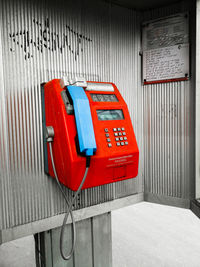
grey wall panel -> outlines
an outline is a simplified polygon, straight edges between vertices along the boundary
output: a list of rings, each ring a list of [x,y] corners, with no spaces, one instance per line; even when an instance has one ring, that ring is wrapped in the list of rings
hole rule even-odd
[[[194,146],[190,146],[190,142],[193,134],[193,130],[191,127],[191,120],[193,120],[192,111],[193,106],[190,105],[190,94],[192,93],[189,86],[189,82],[180,82],[161,85],[145,86],[145,99],[146,103],[144,112],[145,130],[144,128],[145,140],[145,190],[152,193],[183,198],[189,198],[190,194],[190,181],[194,176],[194,159],[193,150]]]
[[[73,76],[78,74],[83,75],[89,80],[110,81],[116,83],[127,102],[129,107],[140,149],[142,151],[143,144],[142,121],[143,117],[142,104],[143,94],[139,80],[140,74],[140,60],[138,56],[140,45],[139,19],[136,13],[130,10],[116,7],[102,1],[56,1],[10,1],[1,1],[1,63],[3,67],[1,71],[1,80],[4,85],[0,89],[0,113],[2,120],[0,127],[1,193],[1,223],[0,228],[5,229],[46,218],[64,212],[66,208],[62,197],[54,180],[44,174],[42,134],[40,83],[66,75]],[[75,209],[96,204],[142,191],[143,152],[140,152],[140,167],[139,176],[135,179],[84,190],[75,204]],[[73,193],[65,188],[66,192],[70,198]]]
[[[92,218],[92,226],[93,246],[93,261],[94,259],[93,266],[95,267],[106,266],[111,267],[112,265],[112,234],[111,217],[111,213],[106,213],[101,216],[96,216]],[[102,250],[102,244],[104,244],[103,247],[104,247]]]
[[[77,266],[86,267],[112,267],[112,247],[111,224],[111,212],[103,214],[77,222],[77,232],[76,245],[74,253],[72,258],[68,261],[64,261],[61,256],[60,251],[59,245],[60,237],[60,228],[51,229],[50,231],[42,232],[36,235],[36,258],[41,265],[45,262],[45,266],[50,267],[54,266],[59,267],[73,267]],[[71,246],[71,224],[66,225],[64,240],[64,250],[66,254],[70,250]]]
[[[143,87],[144,93],[144,151],[145,193],[149,193],[157,195],[189,199],[194,197],[194,120],[194,95],[195,91],[194,82],[195,46],[195,8],[193,2],[183,1],[172,6],[153,10],[144,13],[144,21],[183,12],[190,12],[190,45],[191,73],[189,81],[183,82],[174,82],[162,84],[149,85]]]
[[[115,81],[128,106],[132,120],[140,153],[139,173],[137,179],[125,182],[117,183],[115,186],[116,194],[122,196],[127,193],[131,194],[133,187],[137,190],[143,190],[143,171],[144,173],[143,158],[143,120],[143,91],[141,87],[141,59],[139,55],[141,44],[140,20],[141,20],[140,14],[134,11],[116,6],[112,6],[110,15],[111,19],[111,28],[110,32],[111,36],[110,79]],[[122,189],[126,187],[128,188],[126,190]]]
[[[0,138],[0,173],[0,225],[2,225],[4,221],[7,226],[11,220],[11,213],[9,213],[9,209],[11,209],[12,203],[12,198],[11,191],[8,189],[11,188],[10,172],[9,163],[9,152],[7,134],[8,132],[6,118],[6,109],[5,96],[4,75],[3,69],[1,66],[0,71],[0,81],[1,85],[0,102]],[[0,62],[3,62],[3,57],[2,36],[2,32],[0,28]],[[2,19],[1,16],[0,14],[0,19]]]

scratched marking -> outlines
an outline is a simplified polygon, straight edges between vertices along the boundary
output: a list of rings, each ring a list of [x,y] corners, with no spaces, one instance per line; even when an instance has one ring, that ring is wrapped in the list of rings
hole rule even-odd
[[[9,37],[11,42],[10,52],[15,52],[15,46],[20,46],[24,53],[25,60],[33,58],[34,54],[33,48],[37,49],[38,52],[42,53],[46,50],[53,52],[58,52],[62,54],[66,48],[73,56],[76,61],[78,57],[83,51],[83,42],[92,43],[92,39],[75,30],[68,25],[64,25],[64,33],[60,34],[52,30],[48,18],[46,18],[43,24],[35,19],[32,20],[33,24],[35,27],[35,38],[32,37],[29,30],[20,30],[13,33],[9,33]],[[14,48],[13,46],[14,43]]]

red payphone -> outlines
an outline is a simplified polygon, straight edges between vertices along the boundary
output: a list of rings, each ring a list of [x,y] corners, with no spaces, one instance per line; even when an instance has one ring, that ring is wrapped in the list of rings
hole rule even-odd
[[[69,92],[69,89],[76,91],[78,86],[62,86],[62,80],[55,79],[45,84],[44,89],[45,114],[46,126],[54,127],[55,136],[53,144],[55,166],[60,182],[72,190],[77,190],[80,184],[85,171],[86,159],[80,149],[80,138],[77,134],[78,126],[75,116],[79,116],[85,126],[85,138],[91,139],[89,132],[93,130],[96,143],[96,147],[91,158],[91,162],[87,177],[82,189],[119,181],[137,176],[138,168],[139,152],[128,109],[124,100],[115,85],[111,83],[107,83],[87,82],[83,88],[88,101],[92,119],[93,129],[87,127],[87,118],[84,117],[85,107],[76,114],[73,99]],[[49,150],[48,148],[48,172],[50,176],[55,177],[51,162]],[[83,105],[82,101],[79,105]]]
[[[60,252],[64,260],[69,260],[74,252],[76,236],[75,223],[73,216],[72,209],[73,205],[80,190],[92,187],[132,178],[137,176],[138,170],[139,152],[128,109],[126,104],[115,85],[111,83],[87,82],[83,79],[68,80],[64,79],[55,79],[42,86],[43,129],[45,130],[44,141],[44,148],[45,170],[50,176],[55,177],[59,187],[66,201],[68,208],[62,224],[60,239]],[[67,256],[63,251],[63,240],[65,225],[70,214],[73,226],[72,239],[72,248]],[[70,203],[67,198],[60,183],[77,192]]]

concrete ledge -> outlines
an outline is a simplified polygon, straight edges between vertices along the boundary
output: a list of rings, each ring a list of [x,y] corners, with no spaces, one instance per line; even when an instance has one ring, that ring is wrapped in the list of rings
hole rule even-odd
[[[26,236],[49,230],[58,227],[62,225],[63,219],[65,214],[62,214],[44,219],[26,224],[7,229],[0,230],[0,244],[16,239]],[[144,200],[144,193],[140,193],[133,195],[100,204],[73,211],[74,215],[75,221],[79,221],[102,214],[121,208],[141,202]],[[71,219],[70,217],[67,223],[71,223]]]
[[[144,199],[145,201],[159,204],[173,206],[183,208],[189,209],[190,207],[190,201],[189,199],[185,199],[174,197],[167,196],[154,194],[150,193],[145,193],[144,195]]]

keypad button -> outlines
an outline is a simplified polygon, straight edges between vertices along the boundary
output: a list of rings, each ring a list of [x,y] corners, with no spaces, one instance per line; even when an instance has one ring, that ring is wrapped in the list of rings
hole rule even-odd
[[[124,142],[121,142],[121,146],[124,146]]]
[[[106,133],[105,136],[108,137],[109,137],[109,133]]]
[[[124,140],[127,140],[127,137],[124,137]]]
[[[128,142],[126,140],[125,145],[128,145]]]
[[[118,142],[115,144],[118,146],[120,146],[120,143]]]
[[[107,142],[111,142],[111,139],[109,138],[107,138]]]
[[[120,136],[122,136],[122,133],[120,132],[117,134]]]
[[[119,141],[119,138],[117,137],[114,139],[117,141]]]
[[[108,146],[109,148],[113,146],[112,145],[111,143],[108,143]]]
[[[123,141],[123,137],[120,137],[120,141]]]
[[[126,132],[121,133],[125,136],[126,134]]]
[[[113,131],[116,132],[118,130],[115,128],[113,128]]]
[[[117,131],[121,131],[121,128],[117,128]]]
[[[118,133],[114,133],[114,136],[118,136]]]
[[[120,129],[123,131],[126,129],[123,127]]]
[[[104,131],[107,132],[108,132],[108,128],[105,128]]]

